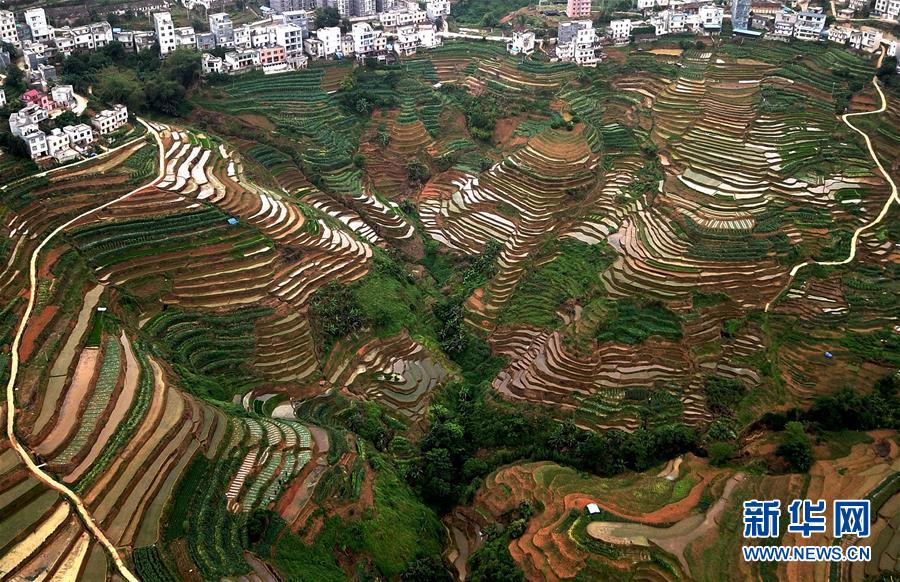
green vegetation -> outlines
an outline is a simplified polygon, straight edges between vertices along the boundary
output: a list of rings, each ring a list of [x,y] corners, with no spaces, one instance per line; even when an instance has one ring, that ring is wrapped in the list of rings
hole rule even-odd
[[[288,532],[282,535],[276,549],[276,562],[281,570],[291,580],[344,580],[344,574],[337,562],[336,553],[343,554],[350,552],[363,558],[365,564],[381,577],[394,578],[405,572],[411,564],[425,557],[439,557],[442,547],[443,529],[435,514],[413,495],[411,489],[398,478],[387,463],[375,455],[371,461],[379,466],[374,485],[375,509],[368,511],[358,519],[344,520],[334,517],[326,519],[324,527],[310,546]],[[272,527],[279,528],[277,521]]]
[[[622,299],[611,304],[606,316],[600,325],[597,332],[597,339],[602,342],[612,341],[630,344],[640,343],[653,336],[660,336],[667,339],[676,340],[681,339],[681,326],[678,316],[666,308],[661,302],[640,302],[630,299]]]

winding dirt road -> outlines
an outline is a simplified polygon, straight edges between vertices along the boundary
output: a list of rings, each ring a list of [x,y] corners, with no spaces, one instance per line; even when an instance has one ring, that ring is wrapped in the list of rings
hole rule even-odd
[[[165,176],[165,149],[158,131],[142,119],[137,118],[155,138],[159,154],[159,172],[154,180],[119,197],[82,213],[59,226],[47,235],[32,253],[29,262],[29,299],[12,344],[9,380],[6,387],[6,432],[12,446],[33,476],[46,485],[65,496],[76,509],[82,521],[88,530],[106,550],[112,559],[121,576],[130,582],[138,582],[137,577],[132,573],[124,562],[117,549],[94,520],[89,511],[75,492],[38,467],[24,446],[19,442],[15,430],[15,386],[19,365],[19,346],[35,304],[37,285],[37,267],[40,254],[52,239],[71,225],[92,214],[116,203],[122,201],[156,183]]]
[[[878,82],[877,76],[873,76],[872,83],[881,100],[881,107],[871,111],[848,113],[842,115],[842,121],[854,131],[862,136],[866,144],[871,157],[891,187],[891,195],[886,201],[878,215],[871,221],[861,226],[854,231],[851,241],[850,253],[845,259],[838,261],[806,261],[795,266],[791,269],[787,283],[772,300],[766,303],[764,311],[768,312],[771,306],[784,292],[790,288],[797,273],[803,268],[810,265],[833,266],[847,264],[854,260],[857,252],[858,241],[861,234],[877,225],[885,218],[893,203],[900,203],[900,197],[897,185],[880,161],[867,134],[849,121],[851,117],[879,114],[885,112],[887,107],[887,99]],[[876,68],[880,67],[886,55],[886,50],[883,46]]]

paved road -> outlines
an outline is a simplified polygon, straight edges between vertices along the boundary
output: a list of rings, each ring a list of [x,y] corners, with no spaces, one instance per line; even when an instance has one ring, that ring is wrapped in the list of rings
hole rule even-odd
[[[159,151],[159,171],[157,177],[150,183],[135,189],[113,200],[86,211],[57,227],[44,238],[31,255],[29,263],[29,300],[13,341],[11,352],[10,375],[6,388],[6,420],[7,438],[30,472],[41,482],[65,496],[74,507],[88,530],[106,550],[115,564],[121,576],[130,582],[138,582],[137,578],[128,568],[114,545],[94,520],[89,511],[75,492],[38,467],[27,450],[19,441],[15,431],[15,416],[17,411],[15,403],[15,387],[19,366],[19,346],[35,304],[37,285],[37,269],[40,253],[56,235],[83,218],[129,197],[162,179],[165,174],[165,150],[158,132],[142,119],[137,118],[155,137]]]
[[[861,226],[854,231],[851,241],[850,253],[847,258],[839,261],[807,261],[794,266],[791,270],[787,284],[765,307],[765,312],[769,311],[770,307],[783,292],[790,288],[794,278],[801,269],[810,265],[834,266],[847,264],[854,260],[857,252],[859,238],[861,234],[879,224],[889,212],[891,205],[895,203],[900,204],[900,197],[897,185],[882,164],[875,152],[871,141],[868,135],[850,122],[850,118],[860,116],[870,115],[883,113],[887,107],[887,99],[880,86],[877,77],[873,76],[872,83],[881,100],[881,106],[875,110],[863,112],[846,113],[842,117],[842,121],[854,131],[862,136],[865,141],[870,155],[878,168],[884,176],[891,188],[891,195],[886,201],[878,215],[871,221]],[[882,46],[880,56],[876,68],[880,67],[886,55],[886,49]]]

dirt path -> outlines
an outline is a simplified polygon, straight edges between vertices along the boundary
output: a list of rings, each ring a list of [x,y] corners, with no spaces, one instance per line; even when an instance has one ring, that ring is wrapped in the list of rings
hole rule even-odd
[[[886,201],[878,215],[871,221],[861,226],[854,231],[851,241],[850,253],[847,258],[839,261],[806,261],[795,266],[791,269],[787,283],[772,300],[766,303],[764,311],[768,312],[771,306],[783,293],[789,289],[797,273],[804,267],[811,265],[834,266],[848,264],[854,260],[857,252],[859,238],[862,233],[876,226],[886,217],[891,206],[895,202],[900,204],[900,195],[898,195],[898,187],[877,156],[869,136],[850,122],[851,117],[884,113],[887,108],[887,99],[878,82],[877,77],[873,76],[872,83],[881,100],[881,106],[877,109],[872,111],[848,113],[842,115],[842,121],[854,131],[863,137],[870,155],[878,168],[884,176],[891,188],[891,195]],[[880,56],[876,68],[880,67],[886,55],[886,49],[882,46]]]
[[[685,548],[692,542],[715,528],[735,488],[746,476],[740,472],[731,477],[725,485],[722,495],[705,515],[692,515],[667,528],[660,528],[642,524],[615,522],[593,522],[587,525],[587,533],[596,539],[609,543],[621,545],[633,545],[647,547],[653,544],[677,557],[685,572],[691,573],[684,555]]]
[[[38,269],[38,261],[43,250],[55,237],[76,222],[96,212],[128,198],[163,179],[166,165],[164,145],[157,130],[143,120],[137,119],[153,135],[157,143],[159,160],[158,173],[155,179],[150,183],[135,189],[115,199],[88,210],[69,220],[51,231],[32,252],[29,262],[29,300],[16,332],[11,349],[10,375],[6,388],[6,426],[8,439],[30,472],[41,482],[65,496],[76,510],[82,521],[92,535],[104,548],[111,558],[121,576],[130,582],[138,582],[136,576],[130,571],[116,548],[92,517],[89,511],[76,493],[37,466],[29,453],[19,440],[15,428],[15,424],[17,409],[15,391],[19,368],[19,348],[26,328],[35,305],[38,285],[37,277]]]

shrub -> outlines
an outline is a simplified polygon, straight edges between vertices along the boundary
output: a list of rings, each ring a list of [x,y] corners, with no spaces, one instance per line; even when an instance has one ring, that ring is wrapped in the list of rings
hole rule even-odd
[[[782,436],[782,441],[775,453],[785,459],[793,471],[802,473],[808,471],[813,463],[812,447],[806,434],[803,425],[798,422],[788,422],[785,426],[785,430]]]

